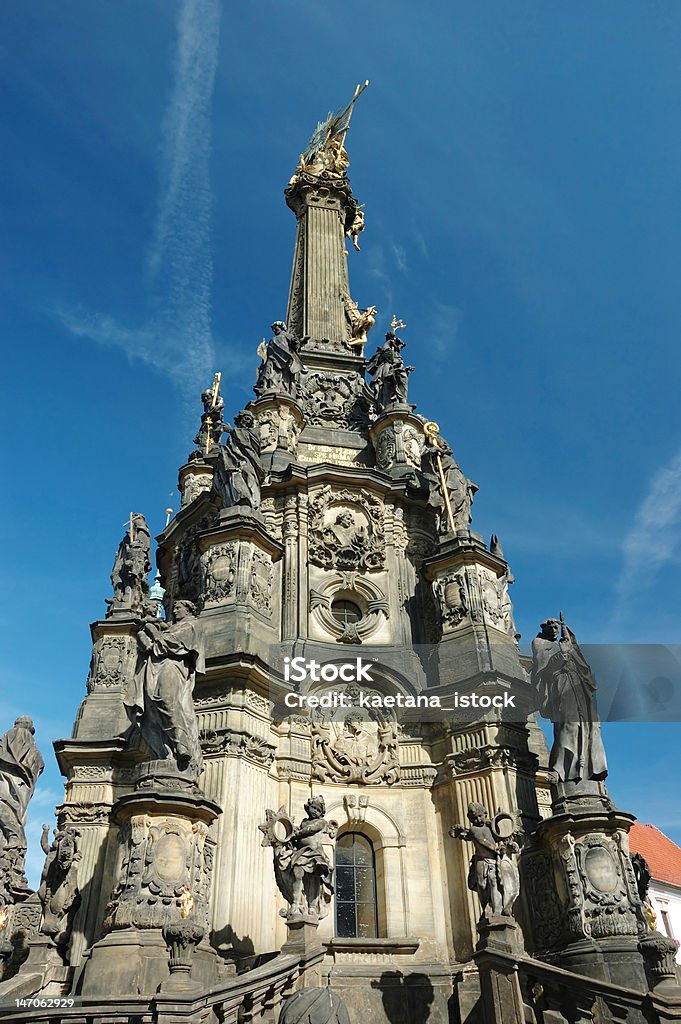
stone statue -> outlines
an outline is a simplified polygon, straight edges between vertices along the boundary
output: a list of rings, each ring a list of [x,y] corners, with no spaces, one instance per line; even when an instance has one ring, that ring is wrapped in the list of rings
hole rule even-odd
[[[372,379],[371,389],[379,407],[383,410],[395,405],[407,405],[408,381],[408,376],[415,368],[411,366],[405,366],[401,354],[405,343],[391,330],[386,335],[385,343],[376,351],[367,364],[367,370]]]
[[[580,650],[573,633],[566,625],[561,615],[561,620],[549,619],[541,624],[540,630],[532,645],[533,659],[531,677],[538,701],[540,713],[554,722],[554,742],[550,752],[549,767],[555,774],[555,781],[576,783],[585,780],[603,781],[607,775],[607,763],[594,703],[596,685],[589,666]]]
[[[438,534],[445,534],[454,530],[467,530],[472,520],[471,508],[474,496],[478,489],[477,485],[465,476],[453,456],[451,448],[443,439],[431,436],[431,443],[426,445],[422,457],[422,470],[429,487],[428,505],[434,509]],[[445,484],[447,499],[443,493],[443,479]]]
[[[519,872],[511,854],[518,853],[520,848],[514,837],[516,830],[511,815],[499,813],[492,823],[482,803],[470,802],[468,808],[467,816],[470,823],[469,827],[456,825],[449,831],[450,837],[472,842],[474,851],[469,868],[467,883],[470,890],[477,892],[481,904],[483,919],[488,920],[500,917],[511,917],[513,905],[520,892]],[[507,827],[503,830],[509,834],[503,836],[500,830],[503,824]]]
[[[174,760],[178,770],[196,781],[202,769],[202,756],[193,699],[193,691],[196,675],[205,672],[204,646],[201,627],[196,617],[194,604],[181,600],[174,603],[172,623],[156,619],[147,621],[137,634],[138,658],[135,674],[123,698],[128,717],[140,731],[150,751],[153,760]]]
[[[24,872],[24,865],[27,847],[25,828],[29,803],[44,767],[44,762],[34,740],[35,731],[31,717],[21,715],[15,722],[13,727],[0,738],[0,836],[2,840],[2,856],[0,860],[0,901],[9,902],[8,897],[16,892],[26,891],[28,887]]]
[[[638,893],[642,906],[643,913],[648,929],[654,932],[657,928],[657,916],[649,896],[649,885],[652,878],[652,874],[648,863],[642,854],[637,852],[630,855],[633,870]]]
[[[324,833],[334,839],[338,827],[336,822],[325,820],[325,803],[323,797],[312,797],[304,804],[307,815],[296,829],[283,806],[278,812],[267,809],[265,822],[258,827],[264,834],[262,846],[272,846],[273,850],[275,876],[279,890],[289,904],[289,910],[280,912],[289,922],[304,919],[316,922],[328,914],[327,906],[334,891],[332,881],[333,868],[324,851],[321,840]]]
[[[365,230],[365,215],[362,206],[358,206],[355,210],[353,219],[346,231],[346,237],[352,239],[354,249],[359,252],[360,248],[358,241],[359,234]]]
[[[367,342],[368,333],[374,325],[377,312],[376,306],[370,306],[361,310],[357,303],[352,299],[347,291],[341,291],[341,297],[344,304],[346,319],[350,327],[351,339],[348,344],[352,347],[359,347],[361,356],[363,347]]]
[[[49,843],[49,826],[43,825],[41,845],[46,857],[38,893],[42,905],[43,917],[40,932],[51,937],[64,960],[74,917],[80,902],[80,893],[77,881],[78,863],[82,857],[77,848],[81,830],[73,829],[55,829],[52,844]]]
[[[130,519],[130,523],[119,545],[111,576],[114,593],[113,600],[107,600],[108,607],[107,616],[120,609],[130,610],[133,614],[144,614],[146,607],[149,590],[147,576],[151,569],[151,541],[149,529],[142,514],[132,513]]]
[[[193,460],[204,458],[215,448],[220,446],[223,432],[225,428],[223,419],[224,401],[219,391],[221,374],[216,374],[213,385],[202,392],[201,397],[204,411],[201,417],[201,427],[194,440],[198,450],[189,457]]]
[[[222,499],[225,507],[242,506],[257,510],[261,501],[261,487],[265,474],[260,461],[261,447],[261,435],[253,415],[246,410],[235,416],[234,427],[225,426],[229,435],[227,444],[220,449],[220,458],[216,466],[214,481],[214,488]]]
[[[299,378],[305,370],[299,356],[300,349],[309,340],[305,338],[300,340],[288,330],[286,323],[279,321],[272,324],[273,336],[267,344],[262,343],[257,350],[263,361],[258,368],[254,391],[259,396],[269,392],[286,394],[292,397],[297,397]]]

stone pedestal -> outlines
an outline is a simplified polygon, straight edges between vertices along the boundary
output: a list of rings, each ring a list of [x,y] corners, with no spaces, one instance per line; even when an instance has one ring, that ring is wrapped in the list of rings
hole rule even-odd
[[[515,680],[524,679],[524,672],[520,665],[516,640],[517,635],[508,588],[513,579],[503,558],[489,551],[480,536],[469,530],[461,530],[442,541],[437,552],[424,560],[424,573],[432,585],[441,634],[439,645],[439,679],[441,685],[454,685],[461,691],[462,684],[478,687],[480,673],[495,673]],[[526,716],[520,714],[517,720],[523,720]]]
[[[395,475],[404,476],[420,469],[422,456],[425,445],[425,436],[423,430],[423,421],[413,413],[413,406],[400,404],[383,413],[369,428],[369,433],[376,455],[376,465],[379,470]]]
[[[596,783],[597,791],[582,793],[578,802],[577,794],[555,793],[554,805],[569,806],[569,812],[554,815],[541,823],[521,858],[522,895],[533,935],[533,947],[536,954],[562,968],[620,985],[645,991],[648,987],[642,958],[638,945],[647,928],[629,855],[628,832],[635,818],[616,809],[606,810],[603,806],[604,799],[612,807],[604,787]]]
[[[253,414],[259,427],[261,439],[261,453],[264,465],[270,464],[271,469],[282,468],[296,456],[298,438],[305,424],[304,416],[300,405],[289,395],[271,392],[265,394],[250,404],[249,409]]]
[[[215,844],[208,831],[221,809],[201,795],[193,782],[172,769],[170,762],[149,762],[143,766],[134,792],[120,799],[112,809],[112,820],[119,825],[120,854],[116,885],[106,912],[105,925],[111,931],[87,952],[79,990],[85,999],[121,994],[154,994],[169,978],[169,947],[162,929],[190,931],[199,944],[191,962],[192,979],[206,986],[215,985],[219,975],[219,957],[202,937],[209,932],[209,896]]]
[[[298,955],[303,956],[308,954],[313,950],[321,949],[322,945],[318,933],[318,919],[311,917],[301,916],[292,920],[287,920],[287,939],[282,948],[282,953],[289,955]]]
[[[181,508],[188,506],[201,494],[211,490],[213,480],[214,466],[209,457],[203,457],[189,462],[181,467],[179,471],[178,488],[181,494]]]

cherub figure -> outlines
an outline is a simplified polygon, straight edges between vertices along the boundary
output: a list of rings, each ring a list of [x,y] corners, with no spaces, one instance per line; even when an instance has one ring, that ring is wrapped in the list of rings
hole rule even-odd
[[[468,841],[473,844],[474,852],[470,863],[467,882],[469,890],[477,892],[481,904],[483,917],[487,920],[497,917],[511,917],[513,905],[519,893],[519,872],[510,854],[519,852],[519,847],[514,838],[515,830],[512,817],[501,813],[491,822],[484,806],[476,802],[470,802],[467,814],[470,826],[455,825],[449,833],[452,838]],[[502,820],[509,823],[511,830],[509,835],[503,836],[499,830]]]
[[[289,922],[306,918],[316,922],[328,914],[328,904],[334,891],[332,882],[333,868],[322,846],[322,836],[326,834],[334,839],[338,826],[337,822],[325,820],[325,802],[322,796],[313,796],[305,804],[306,816],[297,828],[283,807],[277,812],[267,809],[266,820],[259,828],[265,834],[261,845],[273,847],[275,877],[280,891],[289,904],[289,910],[280,912]]]
[[[359,252],[360,248],[358,241],[358,236],[365,228],[365,214],[362,206],[358,206],[355,211],[354,217],[352,222],[346,231],[346,237],[352,239],[354,249]]]

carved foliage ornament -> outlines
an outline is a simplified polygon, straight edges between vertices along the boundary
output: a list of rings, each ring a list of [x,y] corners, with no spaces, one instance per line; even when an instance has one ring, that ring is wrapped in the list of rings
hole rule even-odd
[[[383,569],[385,562],[385,540],[382,502],[366,490],[355,492],[348,490],[333,492],[330,486],[325,486],[309,505],[309,555],[310,561],[327,569],[352,570],[372,570]]]

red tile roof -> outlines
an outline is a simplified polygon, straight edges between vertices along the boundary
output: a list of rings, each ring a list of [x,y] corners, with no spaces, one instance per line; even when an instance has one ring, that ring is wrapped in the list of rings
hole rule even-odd
[[[656,827],[650,824],[637,823],[633,824],[629,833],[629,845],[632,853],[639,852],[646,860],[651,870],[652,878],[659,881],[681,886],[681,848],[677,845]]]

